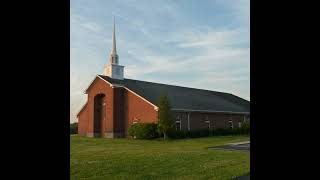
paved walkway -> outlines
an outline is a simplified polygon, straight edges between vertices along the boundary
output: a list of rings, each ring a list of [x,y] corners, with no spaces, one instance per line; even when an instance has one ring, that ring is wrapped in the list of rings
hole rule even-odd
[[[250,180],[250,176],[242,176],[240,177],[233,179],[235,180]]]
[[[212,149],[212,150],[216,149],[227,150],[233,150],[246,151],[250,151],[250,141],[245,141],[243,142],[233,143],[229,143],[229,144],[222,146],[210,147],[207,149]],[[233,180],[250,180],[250,176],[240,176],[242,177],[238,177]]]
[[[245,141],[247,142],[231,143],[227,145],[221,146],[211,147],[208,149],[217,149],[232,150],[248,151],[250,151],[250,141]]]

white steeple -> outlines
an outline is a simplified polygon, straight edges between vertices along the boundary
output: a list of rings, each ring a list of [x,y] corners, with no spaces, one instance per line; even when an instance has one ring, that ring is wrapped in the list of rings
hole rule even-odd
[[[110,58],[110,62],[113,64],[118,64],[118,57],[116,49],[116,43],[115,28],[115,17],[114,20],[113,27],[112,42],[112,48]]]
[[[116,44],[115,29],[115,17],[114,17],[113,32],[112,40],[113,44],[112,45],[112,49],[111,54],[117,54],[116,49]]]
[[[115,26],[115,17],[114,19],[113,27],[112,42],[112,47],[110,56],[109,61],[109,63],[105,66],[104,71],[104,75],[116,79],[121,79],[121,81],[124,77],[123,74],[124,66],[119,65],[119,56],[117,55],[116,46]]]

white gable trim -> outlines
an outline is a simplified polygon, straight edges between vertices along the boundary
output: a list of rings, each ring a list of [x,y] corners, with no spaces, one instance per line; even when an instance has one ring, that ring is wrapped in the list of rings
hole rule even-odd
[[[96,79],[96,76],[90,83],[84,92],[86,94],[88,89],[89,89],[92,84]]]
[[[114,88],[115,87],[120,87],[124,88],[132,93],[146,102],[153,106],[156,111],[158,110],[158,107],[152,103],[136,93],[128,88],[122,85],[116,84],[112,84],[106,80],[97,75],[97,77],[98,77],[110,85],[110,87]]]
[[[148,103],[153,106],[156,111],[158,111],[158,107],[149,101],[144,98],[133,91],[127,88],[127,87],[123,87],[132,93],[140,98]]]
[[[98,77],[108,84],[109,84],[111,88],[113,85],[109,82],[102,78],[98,75],[96,76]]]
[[[109,84],[111,88],[112,86],[112,84],[102,78],[98,75],[96,75],[96,76],[91,82],[88,87],[84,92],[86,94],[89,88],[90,88],[92,84],[97,78],[98,77]]]
[[[78,118],[80,114],[83,110],[86,105],[87,107],[87,101],[81,108],[78,112],[77,115]]]

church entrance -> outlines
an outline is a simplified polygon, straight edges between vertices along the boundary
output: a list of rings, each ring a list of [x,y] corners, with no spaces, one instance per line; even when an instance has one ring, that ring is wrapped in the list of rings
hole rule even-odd
[[[103,128],[102,124],[105,118],[105,95],[103,94],[99,94],[94,97],[94,137],[102,137],[103,132]]]

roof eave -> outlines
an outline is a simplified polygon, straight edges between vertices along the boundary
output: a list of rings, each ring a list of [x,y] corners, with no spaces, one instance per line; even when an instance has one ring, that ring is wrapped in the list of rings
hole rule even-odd
[[[246,112],[232,111],[223,111],[207,110],[203,110],[189,109],[185,109],[173,108],[170,110],[174,111],[178,111],[189,112],[201,112],[212,113],[216,113],[231,114],[250,114],[250,112]]]

